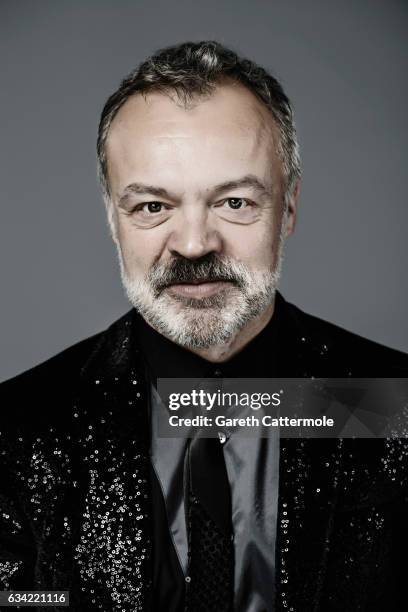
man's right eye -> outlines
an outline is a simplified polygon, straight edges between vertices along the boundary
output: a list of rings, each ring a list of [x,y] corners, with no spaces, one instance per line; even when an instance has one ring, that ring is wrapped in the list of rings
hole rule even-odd
[[[141,228],[153,228],[167,221],[171,213],[173,206],[167,204],[159,201],[151,201],[149,202],[141,202],[128,209],[125,213],[130,219],[131,223]]]
[[[139,209],[140,210],[144,212],[152,214],[161,212],[163,207],[163,204],[159,202],[153,201],[152,202],[148,202],[142,205]]]

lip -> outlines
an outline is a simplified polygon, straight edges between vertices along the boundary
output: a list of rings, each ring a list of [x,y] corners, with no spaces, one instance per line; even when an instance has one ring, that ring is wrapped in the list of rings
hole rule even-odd
[[[232,285],[230,281],[208,281],[200,282],[195,281],[187,283],[179,283],[170,285],[166,288],[169,292],[186,297],[195,298],[202,298],[209,297]]]

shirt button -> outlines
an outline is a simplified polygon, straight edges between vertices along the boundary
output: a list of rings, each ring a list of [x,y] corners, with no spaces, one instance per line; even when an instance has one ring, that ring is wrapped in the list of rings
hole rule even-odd
[[[221,377],[222,375],[222,371],[220,369],[216,369],[214,372],[214,376],[217,377]]]

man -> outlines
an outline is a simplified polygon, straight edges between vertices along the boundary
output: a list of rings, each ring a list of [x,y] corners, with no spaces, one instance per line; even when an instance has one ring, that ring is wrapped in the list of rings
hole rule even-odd
[[[407,356],[359,337],[306,314],[284,300],[277,290],[285,238],[294,231],[301,168],[291,107],[281,85],[263,69],[214,42],[185,43],[156,53],[127,78],[105,104],[99,127],[98,152],[100,175],[110,228],[118,253],[123,284],[134,308],[105,332],[86,340],[37,367],[2,385],[3,446],[1,566],[4,589],[69,590],[71,610],[261,611],[376,611],[401,609],[405,574],[399,557],[407,543],[407,449],[403,440],[287,440],[274,437],[243,440],[226,431],[219,439],[167,440],[158,436],[155,422],[163,407],[157,391],[158,378],[387,377],[405,377],[408,370]]]

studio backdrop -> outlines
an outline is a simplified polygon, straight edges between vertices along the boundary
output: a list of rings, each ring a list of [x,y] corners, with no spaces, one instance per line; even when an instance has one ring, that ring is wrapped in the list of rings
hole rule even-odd
[[[407,297],[407,155],[407,55],[408,3],[401,1],[362,0],[347,3],[335,1],[239,0],[198,2],[157,0],[2,0],[0,4],[1,119],[0,170],[1,222],[0,226],[1,304],[0,379],[5,379],[34,365],[84,337],[100,331],[129,308],[122,291],[115,251],[110,239],[96,177],[95,141],[99,115],[105,100],[128,72],[155,49],[187,40],[215,39],[258,62],[279,78],[294,105],[303,162],[303,174],[297,230],[286,246],[281,288],[285,297],[304,309],[362,335],[402,350],[408,351]]]

